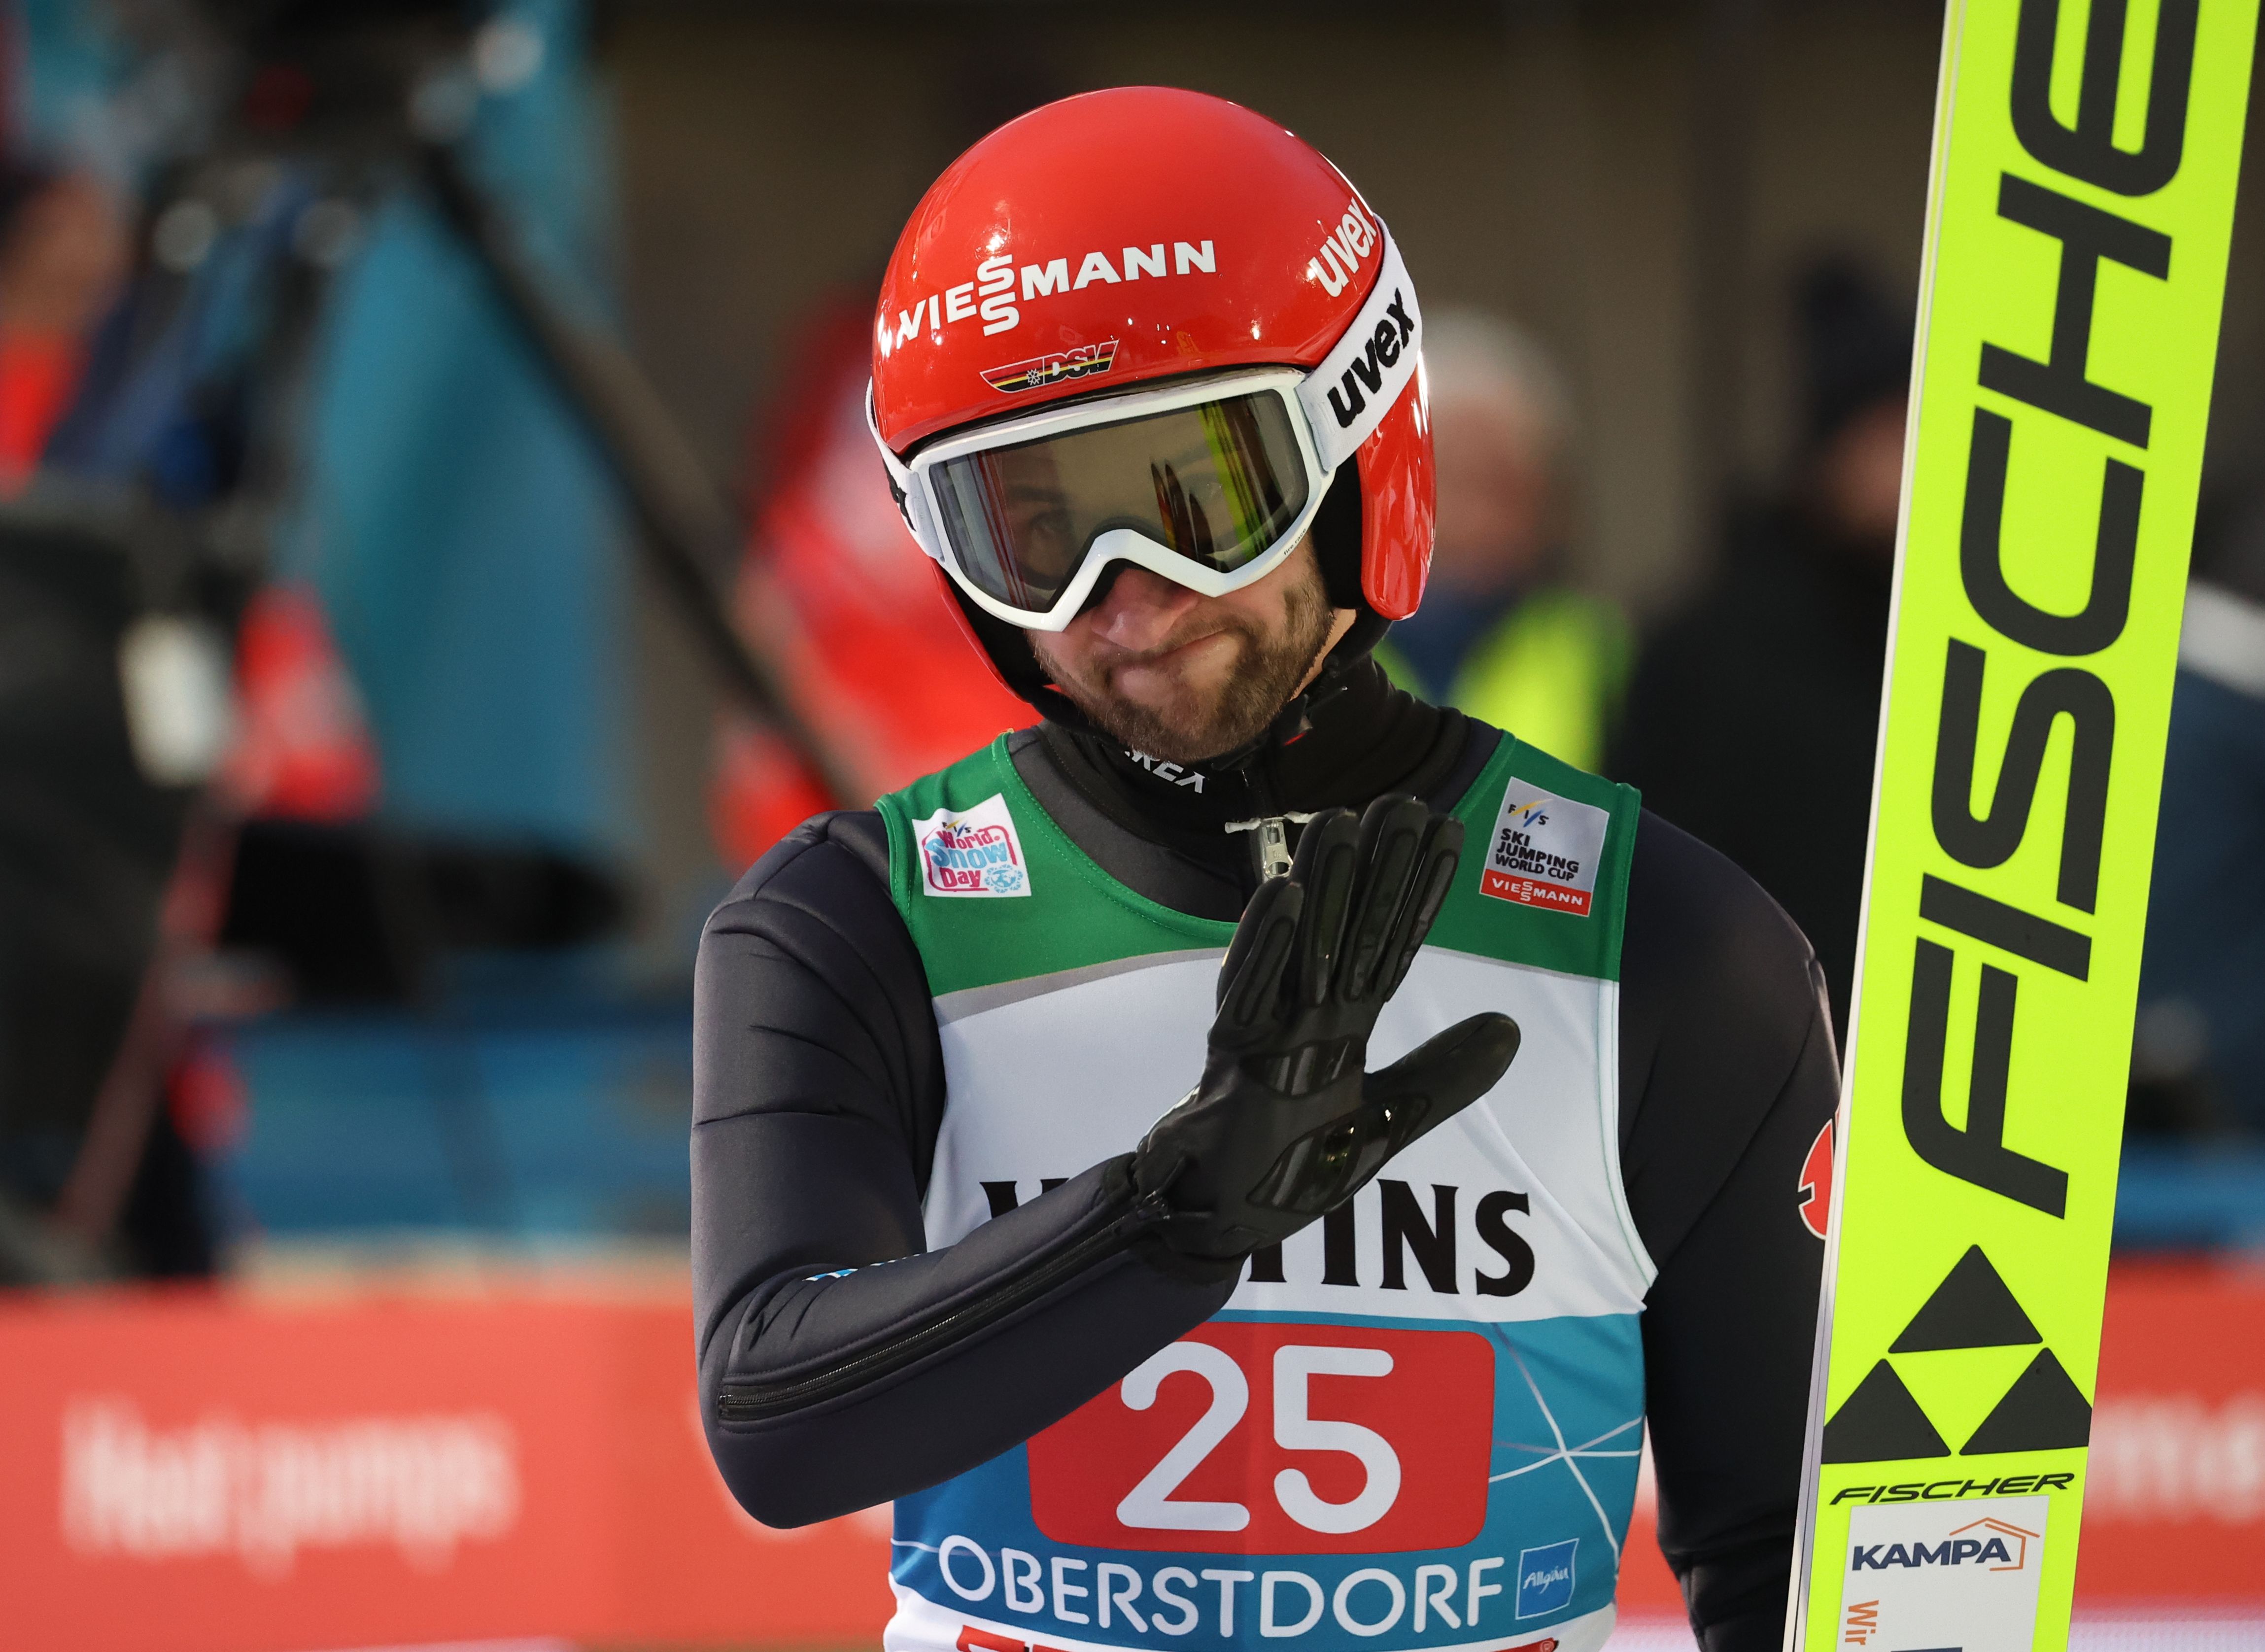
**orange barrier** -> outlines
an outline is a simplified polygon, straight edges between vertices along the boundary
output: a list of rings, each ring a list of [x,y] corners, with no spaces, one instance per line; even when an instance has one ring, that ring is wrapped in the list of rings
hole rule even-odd
[[[886,1525],[870,1514],[797,1532],[768,1532],[735,1509],[708,1462],[693,1408],[688,1315],[682,1301],[528,1292],[460,1299],[355,1296],[309,1304],[233,1293],[124,1292],[1,1303],[0,1590],[11,1652],[295,1652],[296,1648],[534,1635],[642,1645],[875,1643],[888,1610]],[[2094,1606],[2178,1601],[2265,1611],[2265,1277],[2192,1268],[2122,1270],[2112,1282],[2079,1597]],[[1620,1597],[1633,1616],[1680,1612],[1647,1510],[1638,1511]]]
[[[798,1533],[767,1532],[736,1510],[708,1461],[693,1402],[689,1314],[685,1305],[559,1300],[362,1300],[302,1306],[210,1294],[132,1294],[15,1302],[0,1308],[0,1364],[8,1404],[0,1444],[0,1537],[7,1645],[22,1652],[240,1652],[541,1634],[610,1642],[872,1642],[888,1610],[886,1529],[863,1517]]]

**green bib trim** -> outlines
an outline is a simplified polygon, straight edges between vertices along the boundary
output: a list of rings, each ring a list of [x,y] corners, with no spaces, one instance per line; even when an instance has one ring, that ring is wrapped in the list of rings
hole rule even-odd
[[[891,894],[924,961],[933,997],[1147,956],[1227,946],[1235,925],[1179,913],[1130,889],[1106,873],[1052,819],[1016,771],[1003,735],[985,748],[877,802],[891,846]],[[1599,979],[1618,979],[1627,878],[1640,802],[1634,790],[1583,772],[1507,736],[1453,810],[1468,828],[1464,861],[1429,944]],[[936,893],[932,880],[955,876],[933,866],[987,858],[1010,870],[999,888]],[[1523,871],[1489,876],[1498,844]],[[1505,801],[1540,804],[1505,826]],[[1585,903],[1585,912],[1553,907],[1548,901]]]

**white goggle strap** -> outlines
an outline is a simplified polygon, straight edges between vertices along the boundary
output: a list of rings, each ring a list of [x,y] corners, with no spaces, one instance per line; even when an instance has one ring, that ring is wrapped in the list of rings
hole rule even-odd
[[[924,554],[938,563],[948,565],[942,537],[936,532],[926,505],[925,491],[917,485],[912,470],[897,456],[878,432],[873,385],[870,377],[864,406],[867,427],[883,460],[899,509],[909,530]]]
[[[1373,433],[1417,372],[1422,340],[1422,319],[1414,287],[1388,230],[1383,233],[1383,261],[1369,298],[1336,346],[1298,387],[1297,394],[1312,432],[1318,458],[1324,472],[1334,473]]]
[[[1297,387],[1296,395],[1305,414],[1322,471],[1331,475],[1358,449],[1417,374],[1422,342],[1422,317],[1416,293],[1395,243],[1385,229],[1380,272],[1366,303],[1330,352]],[[925,554],[949,567],[949,553],[927,507],[926,491],[878,433],[872,386],[869,379],[865,409],[867,426],[883,459],[907,525]]]

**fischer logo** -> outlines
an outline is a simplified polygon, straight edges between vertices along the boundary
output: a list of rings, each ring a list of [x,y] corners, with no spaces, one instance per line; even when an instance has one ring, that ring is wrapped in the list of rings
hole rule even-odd
[[[1063,380],[1108,373],[1113,365],[1118,341],[1111,339],[1102,343],[1030,359],[981,371],[981,378],[994,389],[1008,395],[1045,387]]]
[[[1857,1545],[1853,1549],[1850,1571],[1933,1566],[1953,1567],[1972,1564],[1997,1572],[2025,1569],[2030,1544],[2042,1535],[1992,1517],[1955,1529],[1944,1540],[1932,1546],[1923,1542]]]
[[[1498,899],[1585,916],[1591,913],[1597,869],[1610,819],[1606,811],[1558,796],[1514,777],[1507,787],[1483,863],[1480,892]]]
[[[966,811],[942,811],[913,823],[925,894],[950,897],[1022,897],[1030,894],[1028,868],[1003,794],[996,794]]]
[[[1207,240],[1164,243],[1124,246],[1116,258],[1103,249],[1089,251],[1077,262],[1074,274],[1068,255],[1018,266],[1011,256],[1000,254],[978,264],[973,280],[950,286],[939,292],[914,295],[911,305],[892,309],[892,300],[885,296],[876,324],[877,347],[885,359],[921,336],[939,344],[947,327],[980,319],[984,337],[1015,330],[1022,319],[1021,306],[1043,297],[1078,291],[1096,282],[1113,285],[1140,280],[1218,273],[1214,242]]]

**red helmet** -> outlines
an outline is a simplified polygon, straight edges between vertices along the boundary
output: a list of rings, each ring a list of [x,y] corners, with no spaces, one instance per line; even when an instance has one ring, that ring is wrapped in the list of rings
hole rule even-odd
[[[1048,105],[994,131],[958,159],[928,191],[900,236],[884,279],[876,320],[870,409],[874,432],[921,548],[943,565],[987,651],[1018,690],[1016,660],[1000,658],[1012,626],[1059,629],[1091,584],[1057,577],[1030,589],[1027,571],[984,569],[1001,554],[953,531],[962,512],[935,455],[1053,436],[1064,427],[1123,426],[1202,397],[1201,380],[1220,375],[1264,416],[1265,440],[1238,426],[1227,445],[1270,451],[1285,497],[1245,534],[1244,559],[1262,542],[1285,555],[1328,495],[1340,515],[1352,493],[1336,473],[1354,458],[1358,530],[1331,580],[1332,600],[1396,620],[1415,612],[1425,583],[1434,527],[1432,450],[1420,361],[1421,310],[1388,233],[1352,186],[1319,152],[1277,124],[1227,100],[1174,88],[1133,87],[1094,92]],[[1213,594],[1271,566],[1221,554],[1206,567],[1166,564],[1176,502],[1161,505],[1165,528],[1084,536],[1068,561],[1132,559]],[[1250,507],[1249,485],[1234,479],[1231,505]]]

